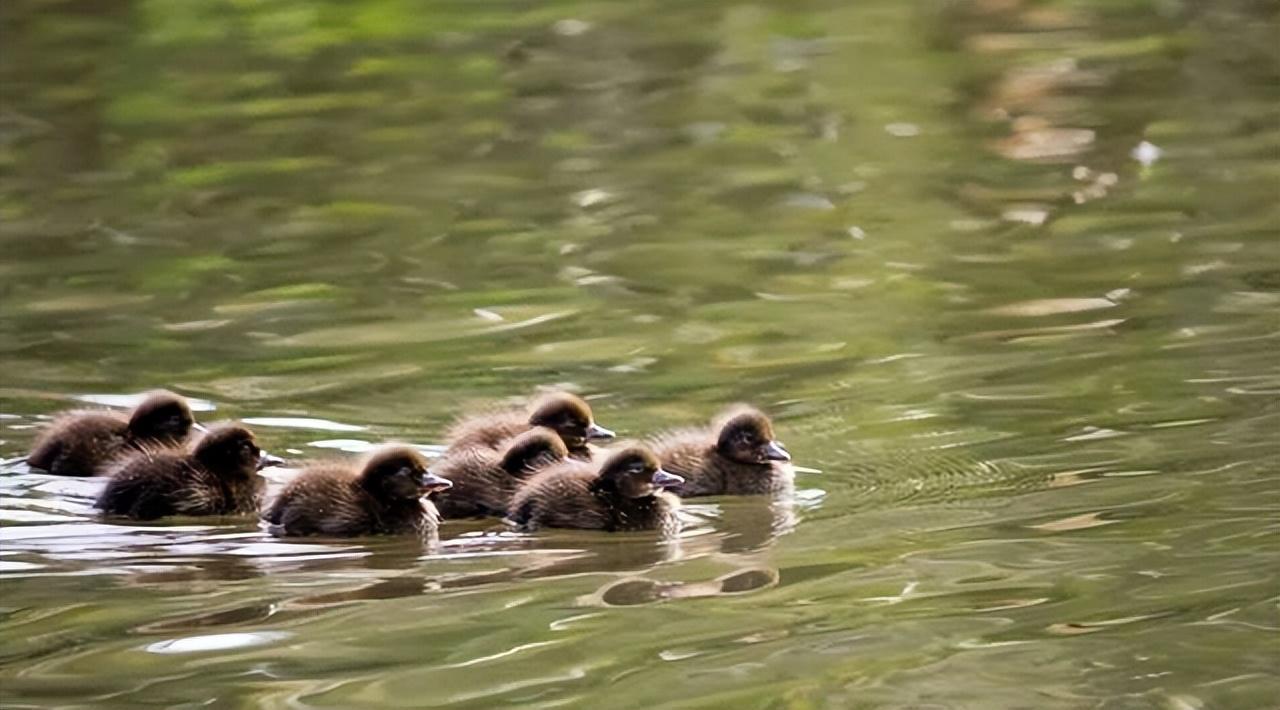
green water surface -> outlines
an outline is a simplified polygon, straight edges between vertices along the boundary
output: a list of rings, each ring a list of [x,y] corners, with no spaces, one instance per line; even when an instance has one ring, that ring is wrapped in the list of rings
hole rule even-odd
[[[1191,710],[1277,707],[1280,682],[1280,4],[1264,0],[803,0],[796,2],[251,1],[211,2],[5,0],[0,6],[0,656],[0,707],[9,708],[1073,708]],[[458,412],[562,386],[588,395],[601,423],[632,437],[704,421],[731,402],[767,409],[802,470],[794,500],[696,500],[681,540],[571,532],[518,534],[489,523],[448,523],[436,551],[405,540],[274,541],[249,520],[178,520],[135,526],[103,523],[90,507],[101,481],[40,476],[19,462],[50,412],[163,386],[197,399],[201,419],[247,418],[270,450],[296,458],[353,455],[370,443],[396,439],[433,447]]]

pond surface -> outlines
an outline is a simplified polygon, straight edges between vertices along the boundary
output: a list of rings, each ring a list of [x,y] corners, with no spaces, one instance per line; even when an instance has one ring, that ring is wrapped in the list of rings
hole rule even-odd
[[[0,458],[0,704],[7,708],[355,708],[1269,708],[1280,692],[1280,58],[1274,2],[1007,1],[727,3],[326,2],[192,3],[9,0],[0,4]],[[521,535],[491,523],[450,523],[433,552],[405,540],[277,542],[248,521],[191,519],[136,526],[103,523],[89,507],[100,482],[38,476],[19,462],[47,414],[89,400],[111,404],[163,385],[205,402],[203,419],[245,418],[271,450],[297,458],[340,455],[386,439],[435,446],[457,412],[560,386],[588,394],[602,424],[634,436],[703,421],[734,401],[765,407],[801,467],[795,500],[699,500],[679,541],[561,532]]]

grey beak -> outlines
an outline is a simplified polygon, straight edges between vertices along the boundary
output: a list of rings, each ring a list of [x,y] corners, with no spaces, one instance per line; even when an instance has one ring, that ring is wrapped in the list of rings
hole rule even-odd
[[[425,492],[436,492],[445,490],[452,487],[452,481],[428,471],[422,476],[419,486]]]
[[[615,438],[615,432],[600,426],[597,424],[593,423],[586,429],[586,438],[589,440],[605,440]]]
[[[677,487],[684,483],[685,479],[678,475],[670,473],[660,468],[654,472],[652,479],[652,483],[657,486],[663,488],[670,488]]]
[[[201,433],[207,433],[209,431],[207,427],[197,422],[192,422],[191,427],[194,430]]]
[[[772,461],[780,461],[787,462],[791,461],[791,456],[784,446],[779,441],[770,441],[765,450],[765,459]]]
[[[257,470],[262,470],[266,468],[284,465],[286,463],[285,459],[270,454],[263,450],[260,454],[257,465]]]

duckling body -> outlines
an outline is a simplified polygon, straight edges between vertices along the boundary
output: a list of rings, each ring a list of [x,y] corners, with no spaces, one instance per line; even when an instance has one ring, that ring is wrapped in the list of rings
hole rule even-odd
[[[672,536],[679,531],[678,498],[663,489],[683,480],[662,470],[656,457],[645,448],[631,447],[614,453],[598,466],[574,460],[554,464],[536,474],[520,486],[510,504],[508,517],[514,523],[530,530],[544,527],[590,529],[608,531],[657,530]]]
[[[60,414],[37,438],[27,459],[28,465],[55,475],[78,476],[93,476],[105,473],[114,460],[125,454],[146,447],[179,445],[187,438],[195,421],[187,403],[180,396],[167,392],[157,392],[150,395],[129,414],[105,410],[74,410]]]
[[[350,537],[354,536],[415,534],[427,539],[436,535],[439,517],[434,505],[422,497],[428,492],[449,487],[449,482],[428,472],[426,461],[420,453],[410,447],[389,446],[374,450],[361,467],[341,463],[317,464],[307,467],[281,491],[264,516],[276,536],[305,536],[316,535]]]
[[[454,486],[433,496],[434,504],[444,518],[461,518],[505,515],[513,495],[521,483],[538,470],[566,458],[568,451],[559,436],[551,430],[539,426],[514,438],[501,453],[482,447],[474,447],[458,451],[433,465],[432,471],[451,481]]]
[[[239,425],[226,425],[212,430],[188,451],[177,448],[147,448],[128,454],[116,463],[108,483],[95,504],[106,514],[123,516],[139,520],[149,520],[174,515],[205,516],[241,515],[256,512],[263,488],[263,481],[256,473],[266,460],[249,430]]]
[[[563,392],[546,396],[536,401],[528,411],[514,410],[495,411],[466,418],[458,422],[448,433],[449,453],[470,449],[500,450],[513,438],[535,427],[546,427],[556,432],[562,439],[572,458],[590,462],[592,455],[591,441],[613,439],[614,432],[595,424],[589,404],[575,395]]]
[[[754,409],[747,408],[734,411],[719,426],[673,432],[654,440],[653,448],[665,469],[684,478],[684,483],[672,490],[682,498],[718,495],[752,495],[781,493],[793,489],[794,472],[789,464],[790,456],[783,445],[775,440],[771,422],[764,414]]]

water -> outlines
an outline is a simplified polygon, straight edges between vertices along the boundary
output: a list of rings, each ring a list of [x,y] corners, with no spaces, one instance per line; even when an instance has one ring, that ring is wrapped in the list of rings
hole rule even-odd
[[[1280,446],[1280,209],[1280,60],[1274,3],[1086,2],[524,3],[275,2],[201,5],[10,1],[0,5],[0,364],[0,498],[0,706],[22,707],[1161,708],[1267,708],[1280,696]],[[449,524],[434,552],[405,541],[276,542],[249,521],[181,520],[134,526],[102,524],[89,508],[100,481],[40,477],[18,462],[44,416],[84,398],[107,402],[160,385],[208,402],[201,419],[247,418],[275,453],[338,457],[387,439],[433,447],[456,412],[555,386],[589,394],[602,424],[633,435],[699,422],[738,400],[767,408],[803,472],[796,501],[698,501],[679,542],[559,531],[523,536],[486,523]]]

